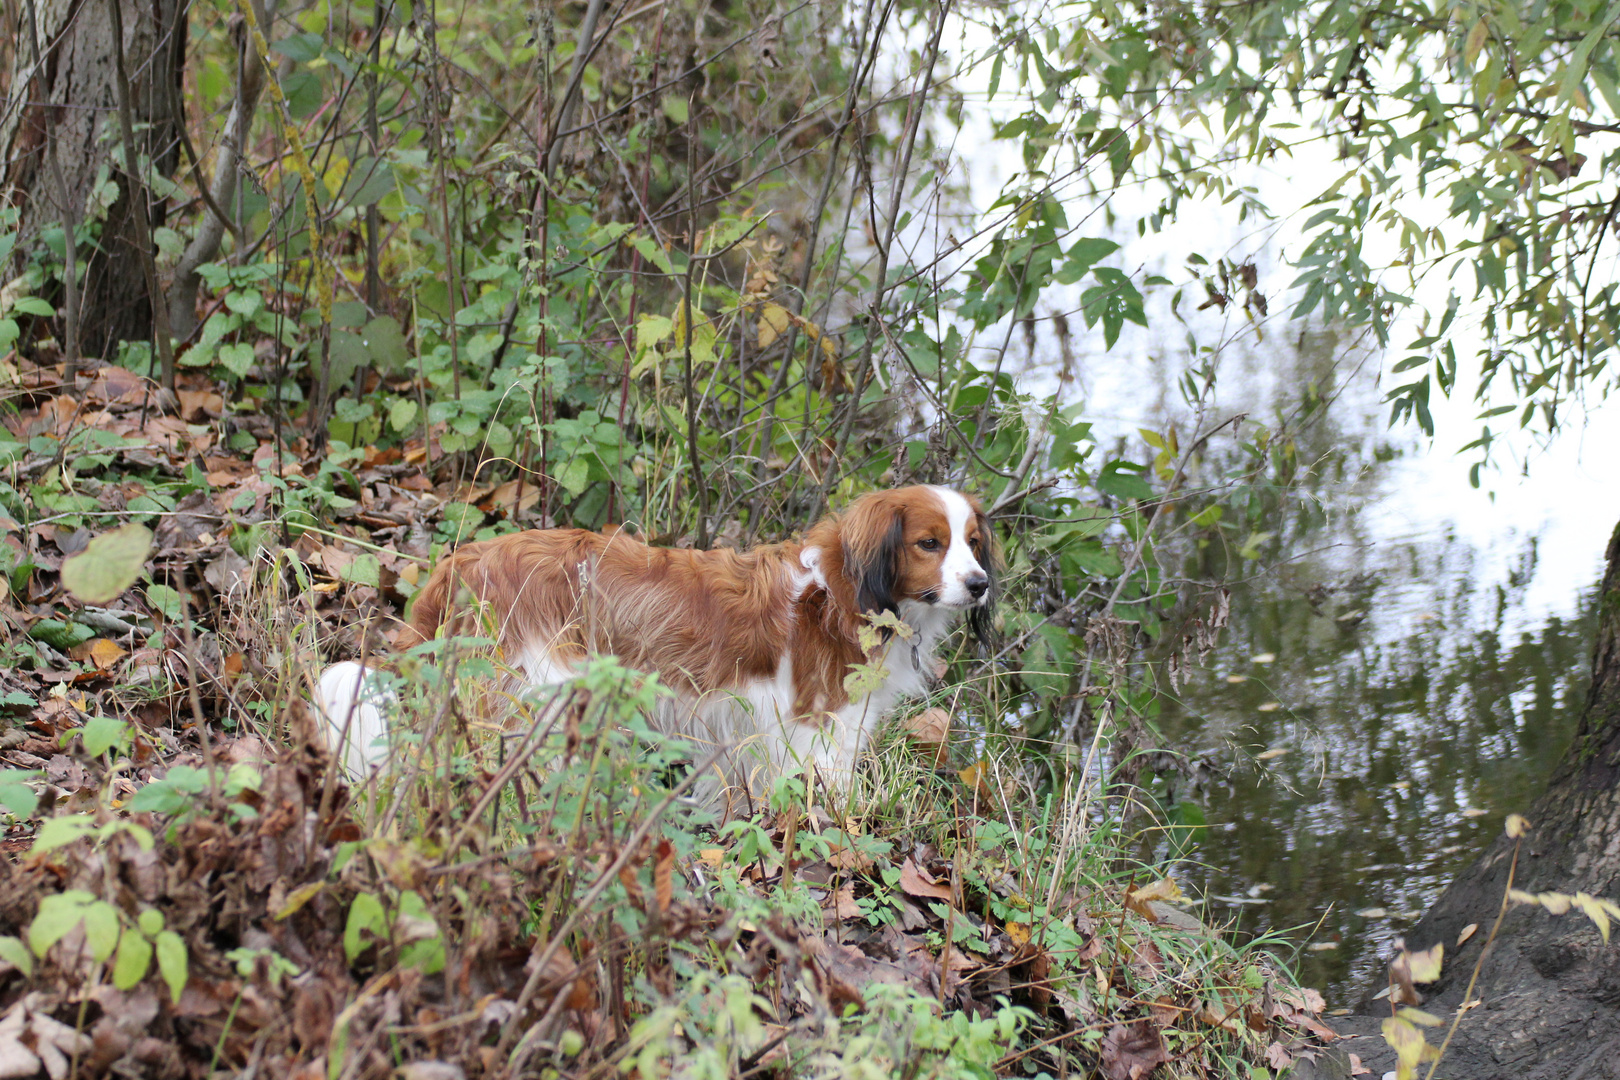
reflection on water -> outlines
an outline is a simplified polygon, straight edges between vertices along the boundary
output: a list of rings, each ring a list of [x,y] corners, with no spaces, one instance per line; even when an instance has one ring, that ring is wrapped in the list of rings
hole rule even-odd
[[[1471,551],[1441,543],[1378,546],[1366,554],[1369,567],[1344,578],[1341,568],[1315,560],[1293,565],[1234,590],[1232,632],[1160,721],[1173,747],[1238,764],[1203,795],[1210,828],[1186,875],[1210,899],[1207,917],[1251,931],[1304,927],[1293,939],[1336,943],[1337,949],[1302,953],[1300,977],[1343,1003],[1379,968],[1389,940],[1409,925],[1501,826],[1504,813],[1525,808],[1541,791],[1578,718],[1589,659],[1592,604],[1586,602],[1574,622],[1555,618],[1518,633],[1506,630],[1515,597],[1513,584],[1477,592],[1470,582]]]
[[[1501,826],[1504,814],[1529,807],[1573,733],[1586,690],[1595,587],[1571,607],[1574,618],[1533,617],[1525,601],[1538,570],[1536,539],[1520,537],[1513,552],[1475,550],[1435,520],[1428,535],[1387,537],[1371,511],[1415,466],[1388,438],[1372,394],[1347,393],[1323,421],[1300,433],[1302,459],[1316,463],[1306,499],[1289,499],[1266,513],[1264,527],[1280,532],[1259,563],[1224,560],[1216,545],[1186,553],[1185,578],[1207,582],[1248,575],[1233,587],[1230,628],[1216,650],[1165,705],[1159,723],[1170,748],[1214,762],[1220,775],[1199,794],[1211,829],[1178,874],[1208,899],[1207,918],[1254,932],[1301,927],[1289,940],[1336,944],[1331,950],[1301,952],[1300,976],[1343,1005],[1381,968],[1390,940],[1410,924]],[[1287,360],[1296,368],[1282,384],[1321,377],[1334,348],[1307,348]],[[1466,483],[1466,468],[1453,460],[1459,484]]]

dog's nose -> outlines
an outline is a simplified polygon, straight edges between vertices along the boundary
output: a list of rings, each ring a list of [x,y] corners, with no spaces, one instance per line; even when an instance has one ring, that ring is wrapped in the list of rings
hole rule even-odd
[[[964,586],[975,600],[981,599],[989,589],[989,580],[987,575],[981,571],[975,571],[967,576],[964,580]]]

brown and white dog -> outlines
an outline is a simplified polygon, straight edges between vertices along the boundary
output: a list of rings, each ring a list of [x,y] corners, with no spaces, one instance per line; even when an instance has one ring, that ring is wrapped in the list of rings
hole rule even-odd
[[[859,496],[843,513],[823,519],[799,542],[764,545],[748,551],[653,548],[626,535],[571,529],[535,530],[468,544],[441,562],[415,600],[406,647],[439,632],[481,633],[479,616],[456,603],[467,594],[487,607],[505,663],[531,687],[562,683],[576,675],[589,654],[612,654],[633,669],[656,673],[674,692],[657,719],[663,730],[727,749],[721,769],[725,784],[760,788],[795,764],[814,765],[827,782],[842,786],[878,721],[904,697],[925,693],[935,665],[932,651],[962,613],[981,640],[988,632],[996,590],[996,548],[987,518],[974,499],[944,487],[916,486]],[[352,663],[335,665],[321,678],[319,698],[330,720],[334,747],[347,728],[346,762],[355,774],[386,754],[386,702],[368,691],[363,667]],[[891,611],[915,631],[910,639],[891,635],[872,657],[859,644],[863,616]],[[874,660],[888,671],[878,689],[852,700],[844,685],[851,668]]]

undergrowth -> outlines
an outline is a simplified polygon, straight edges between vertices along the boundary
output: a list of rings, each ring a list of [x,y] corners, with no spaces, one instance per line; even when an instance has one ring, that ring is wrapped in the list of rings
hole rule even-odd
[[[19,863],[0,863],[0,993],[45,1069],[183,1076],[251,1068],[282,1076],[611,1076],[880,1076],[1101,1075],[1252,1076],[1283,1065],[1308,1044],[1321,999],[1295,988],[1266,941],[1240,946],[1171,905],[1179,893],[1158,868],[1128,861],[1120,817],[1093,770],[1078,768],[1048,791],[1028,787],[1015,754],[980,735],[892,732],[847,794],[795,773],[779,781],[752,817],[723,823],[689,794],[704,749],[658,733],[645,719],[662,690],[656,680],[599,657],[575,681],[533,698],[491,700],[497,670],[482,642],[438,640],[398,658],[396,683],[406,730],[387,769],[350,786],[326,751],[315,717],[300,698],[225,737],[196,725],[179,744],[139,723],[95,715],[88,697],[61,695],[48,760],[33,775],[7,774],[0,794],[18,822],[39,820]],[[308,680],[295,622],[261,625],[280,671],[261,685],[271,695]],[[259,564],[260,581],[284,580],[243,602],[297,613],[295,556]]]

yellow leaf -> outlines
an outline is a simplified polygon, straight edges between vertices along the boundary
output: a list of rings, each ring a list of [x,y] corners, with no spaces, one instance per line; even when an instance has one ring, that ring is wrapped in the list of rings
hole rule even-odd
[[[1466,61],[1472,68],[1487,39],[1488,29],[1484,19],[1479,19],[1471,29],[1466,39],[1464,53]]]
[[[322,178],[323,184],[327,191],[328,196],[334,198],[340,193],[351,171],[349,159],[339,156],[332,159]]]
[[[285,903],[279,911],[275,912],[273,918],[278,921],[283,920],[294,914],[324,889],[325,885],[324,881],[315,881],[300,887],[288,896]]]
[[[1167,876],[1131,893],[1129,898],[1133,903],[1144,904],[1151,900],[1171,902],[1183,899],[1183,893],[1173,878]]]
[[[1027,944],[1031,938],[1031,927],[1027,924],[1011,921],[1007,921],[1004,925],[1009,938],[1017,945]]]
[[[1386,1041],[1397,1054],[1397,1080],[1407,1080],[1415,1074],[1416,1066],[1423,1060],[1424,1048],[1428,1045],[1420,1030],[1408,1021],[1392,1016],[1382,1022],[1381,1031]]]
[[[1534,900],[1553,915],[1561,915],[1567,913],[1570,909],[1572,898],[1564,894],[1553,892],[1545,892],[1538,895]]]
[[[1442,943],[1437,943],[1428,949],[1408,954],[1409,969],[1414,983],[1431,983],[1438,979],[1441,971],[1444,947]]]
[[[106,669],[127,654],[125,650],[112,640],[105,638],[97,638],[90,648],[90,658],[98,669]]]
[[[1507,837],[1515,839],[1520,838],[1528,832],[1531,827],[1531,823],[1521,815],[1515,814],[1508,814],[1505,824],[1505,830]]]
[[[1596,925],[1605,943],[1609,942],[1609,917],[1598,900],[1583,892],[1577,892],[1571,902]]]
[[[767,303],[762,306],[758,324],[758,348],[765,349],[786,331],[792,322],[791,313],[785,308],[775,303]]]

